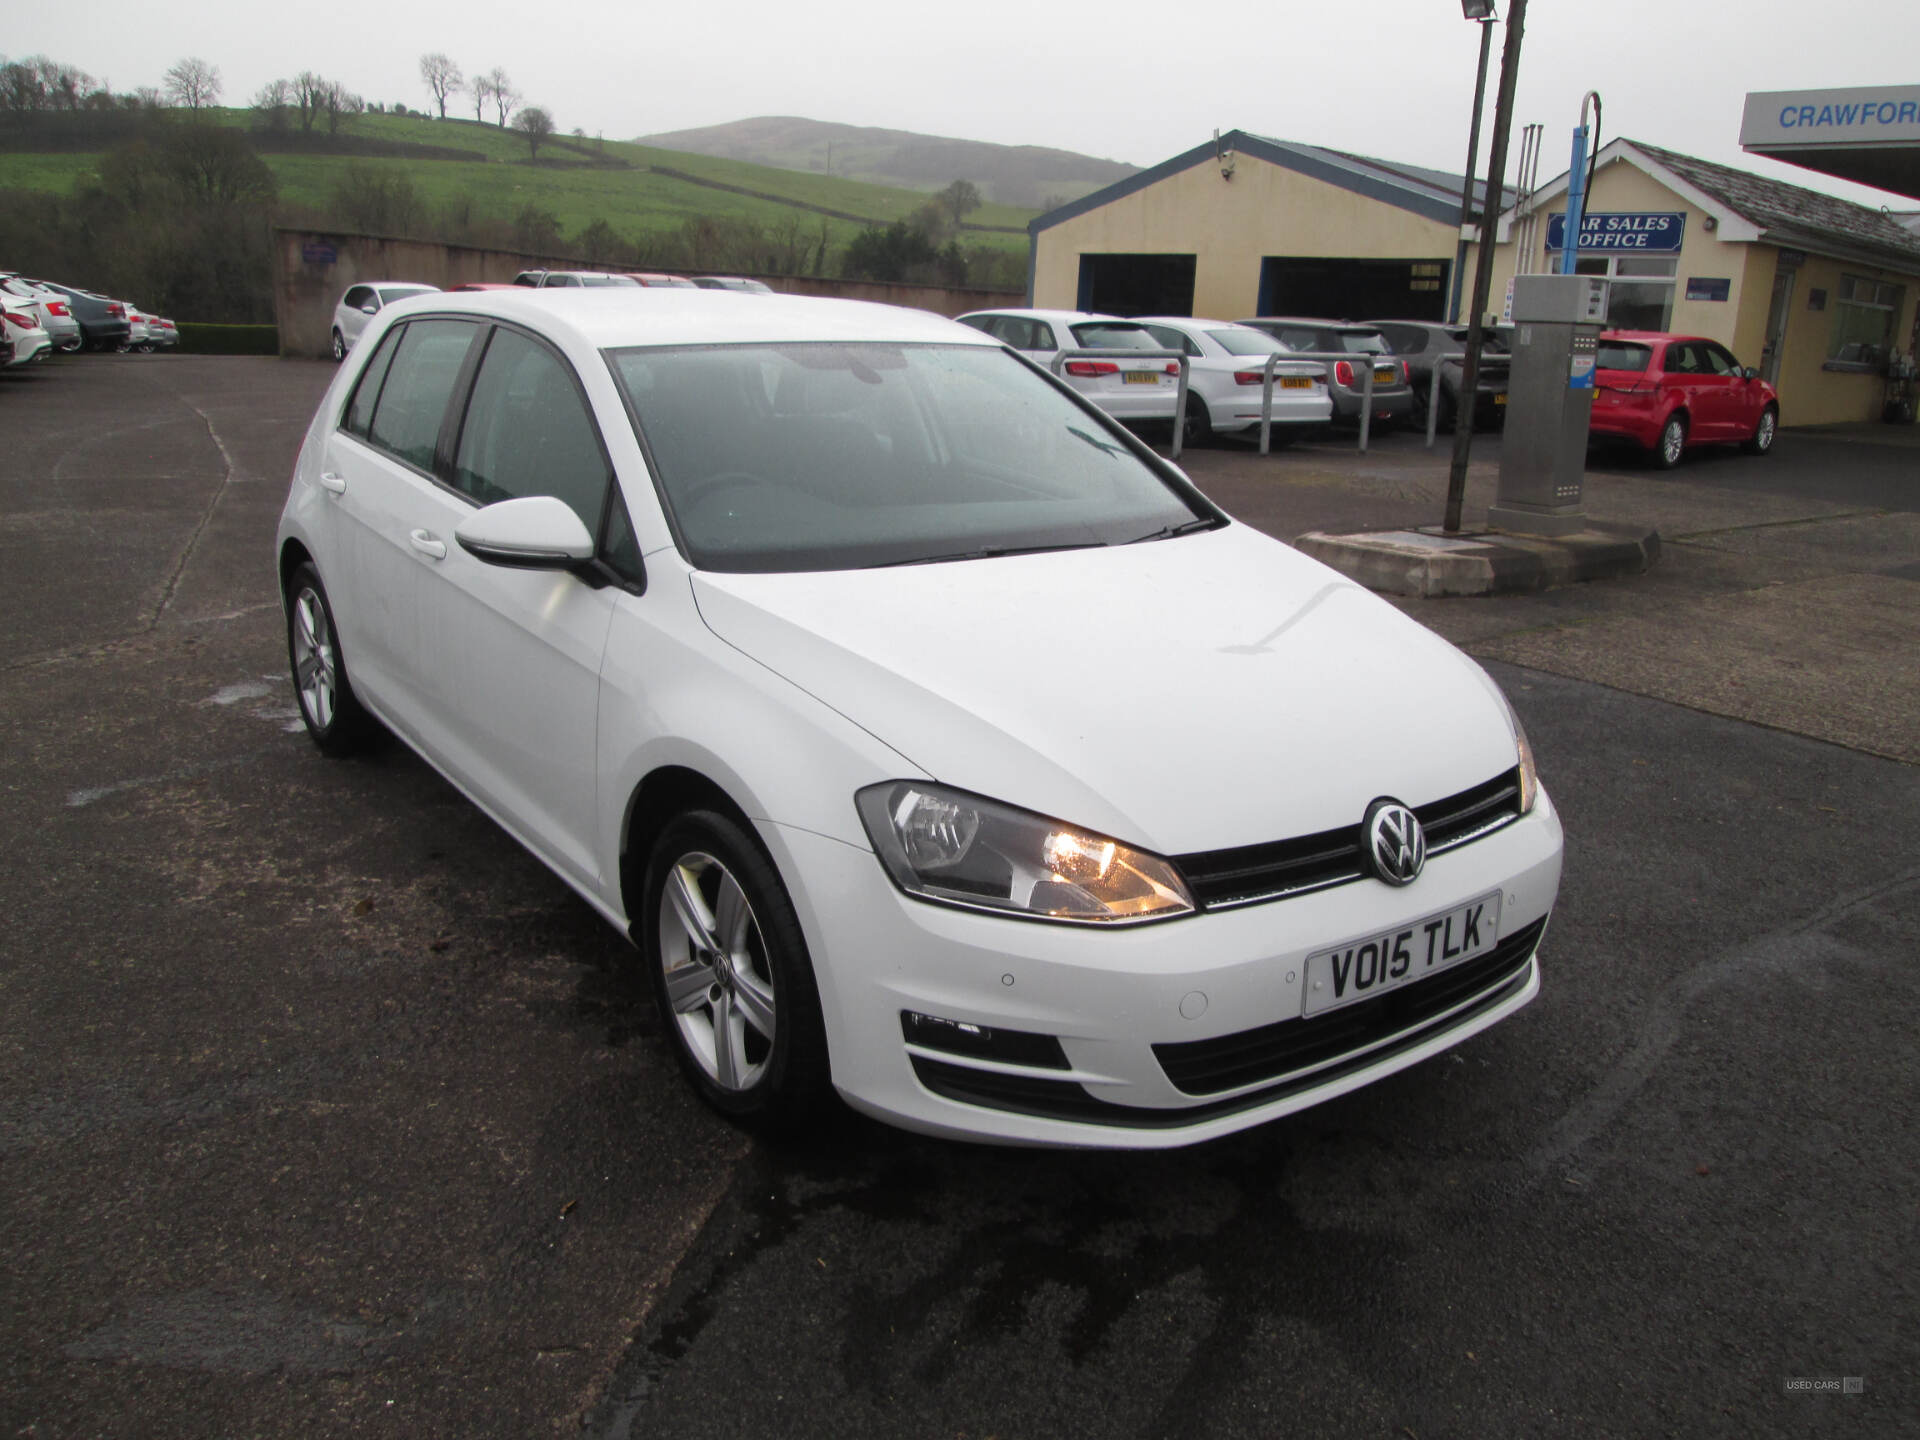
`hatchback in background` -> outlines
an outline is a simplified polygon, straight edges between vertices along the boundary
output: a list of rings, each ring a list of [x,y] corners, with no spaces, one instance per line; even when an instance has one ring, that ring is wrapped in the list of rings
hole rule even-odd
[[[1372,427],[1382,431],[1413,415],[1413,397],[1407,366],[1395,358],[1386,338],[1373,326],[1308,318],[1254,317],[1239,322],[1274,336],[1289,351],[1356,356],[1352,361],[1333,361],[1328,382],[1337,424],[1359,424],[1364,400],[1365,368],[1370,364],[1373,372]]]
[[[1743,367],[1723,345],[1703,337],[1625,330],[1602,333],[1596,349],[1595,390],[1589,429],[1590,439],[1624,441],[1636,445],[1657,468],[1670,469],[1679,464],[1686,450],[1702,445],[1736,443],[1752,454],[1765,454],[1772,448],[1779,421],[1779,400],[1775,388],[1752,367]]]
[[[1204,446],[1217,434],[1256,434],[1261,421],[1265,386],[1264,366],[1269,357],[1285,350],[1272,336],[1244,325],[1193,317],[1145,316],[1136,318],[1163,347],[1183,352],[1189,357],[1189,386],[1182,446]],[[1329,422],[1332,410],[1323,363],[1301,361],[1276,365],[1272,397],[1270,444],[1283,445]]]
[[[332,324],[331,355],[336,362],[342,362],[357,342],[371,318],[379,314],[385,306],[416,295],[436,292],[438,288],[429,284],[406,282],[371,282],[350,286],[336,305]]]
[[[0,303],[16,308],[29,307],[42,328],[47,330],[53,349],[68,352],[80,350],[83,342],[82,332],[67,297],[60,292],[38,284],[14,272],[0,272]]]
[[[47,280],[35,279],[29,283],[55,292],[67,298],[74,317],[82,332],[83,347],[92,350],[119,350],[128,344],[130,328],[122,302]]]
[[[381,316],[323,398],[299,454],[276,542],[294,687],[309,734],[325,753],[346,754],[377,717],[640,947],[662,1020],[658,1034],[701,1097],[726,1114],[794,1126],[839,1094],[859,1110],[927,1133],[1038,1144],[1152,1148],[1204,1141],[1313,1105],[1434,1056],[1528,1004],[1560,876],[1562,834],[1523,733],[1496,684],[1470,658],[1360,586],[1227,515],[1121,425],[979,331],[903,306],[675,291],[647,296],[478,293],[417,297]],[[1442,1098],[1461,1127],[1486,1117]]]
[[[956,317],[961,323],[993,336],[1049,369],[1061,350],[1127,350],[1162,351],[1171,348],[1158,341],[1137,321],[1084,312],[1032,309],[973,312]],[[1059,373],[1063,380],[1112,417],[1125,421],[1172,421],[1177,403],[1179,363],[1165,358],[1143,358],[1137,361],[1123,358],[1081,358],[1068,360]]]
[[[691,283],[701,289],[722,289],[745,293],[764,294],[776,293],[762,281],[741,277],[697,276],[691,278]]]
[[[517,286],[531,288],[632,288],[643,283],[630,274],[607,272],[563,270],[531,270],[520,272],[513,283]]]
[[[1464,382],[1463,361],[1441,357],[1464,355],[1470,332],[1466,326],[1424,321],[1383,320],[1371,323],[1386,337],[1396,357],[1405,364],[1413,391],[1413,416],[1424,426],[1436,367],[1440,374],[1437,429],[1448,432],[1454,429]],[[1483,345],[1476,386],[1476,402],[1471,410],[1475,427],[1502,424],[1506,410],[1511,364],[1509,335],[1502,327],[1487,327],[1483,332]]]

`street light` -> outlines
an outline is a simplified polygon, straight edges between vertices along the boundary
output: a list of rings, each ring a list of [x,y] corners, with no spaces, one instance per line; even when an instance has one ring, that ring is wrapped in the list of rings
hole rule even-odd
[[[1465,231],[1472,215],[1473,186],[1490,48],[1491,25],[1494,20],[1494,0],[1461,0],[1463,17],[1479,23],[1481,34],[1478,68],[1470,129],[1470,141],[1463,186],[1459,227],[1447,315],[1449,324],[1458,324],[1466,246]]]

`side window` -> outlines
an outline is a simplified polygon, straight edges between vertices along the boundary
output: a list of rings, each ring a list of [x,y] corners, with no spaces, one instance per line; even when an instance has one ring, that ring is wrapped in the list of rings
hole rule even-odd
[[[361,309],[372,296],[371,286],[355,286],[350,288],[344,297],[343,302],[347,307],[354,309]]]
[[[552,351],[522,333],[505,327],[496,329],[476,377],[455,457],[453,484],[481,505],[528,496],[553,495],[572,507],[590,533],[597,535],[611,474],[596,427],[565,363]]]
[[[960,323],[990,335],[997,334],[995,327],[995,317],[978,315],[960,317]],[[718,286],[712,286],[704,288],[725,288]]]
[[[578,277],[570,274],[559,275],[551,273],[546,279],[545,283],[547,287],[579,287],[581,283]]]
[[[406,325],[372,415],[368,436],[372,443],[426,472],[432,473],[436,444],[451,394],[478,329],[472,322],[451,320],[419,320]]]
[[[388,332],[357,382],[343,422],[343,428],[364,439],[368,437],[371,419],[387,372],[400,339],[408,327],[400,324]]]
[[[1706,372],[1720,376],[1732,376],[1739,368],[1733,356],[1721,346],[1711,343],[1696,347],[1703,355]]]
[[[1038,351],[1051,351],[1058,348],[1052,328],[1048,323],[1036,320],[1032,322],[1032,329],[1027,344],[1023,347]]]
[[[1664,364],[1665,373],[1676,375],[1695,375],[1701,373],[1702,368],[1697,355],[1695,346],[1689,343],[1675,343],[1667,348]]]

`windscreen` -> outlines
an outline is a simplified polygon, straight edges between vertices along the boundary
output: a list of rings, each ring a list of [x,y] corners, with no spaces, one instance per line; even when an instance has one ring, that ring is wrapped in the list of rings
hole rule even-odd
[[[580,278],[580,285],[590,288],[638,287],[640,282],[630,276],[622,275],[587,275]]]
[[[399,286],[381,286],[376,288],[383,304],[391,303],[412,296],[434,292],[435,287],[423,285],[403,285]]]
[[[1333,348],[1356,354],[1390,355],[1394,352],[1381,333],[1375,331],[1341,331],[1336,333],[1337,344]]]
[[[1597,343],[1595,361],[1596,369],[1640,373],[1645,372],[1650,362],[1651,349],[1645,345],[1626,342],[1601,340]]]
[[[1246,327],[1225,327],[1206,331],[1207,335],[1233,356],[1265,356],[1280,352],[1284,347],[1273,337],[1263,332]]]
[[[1198,502],[1190,503],[1107,422],[1000,347],[820,344],[647,348],[609,352],[610,365],[633,410],[686,555],[700,569],[735,572],[794,572],[974,558],[1030,550],[1076,548],[1128,542],[1214,516]]]

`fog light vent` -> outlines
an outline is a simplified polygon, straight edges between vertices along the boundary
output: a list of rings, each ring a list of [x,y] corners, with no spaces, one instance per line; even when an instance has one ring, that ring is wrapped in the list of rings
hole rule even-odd
[[[1023,1066],[1064,1070],[1071,1067],[1057,1039],[1049,1035],[980,1025],[905,1011],[901,1013],[902,1033],[909,1044],[944,1053]]]

